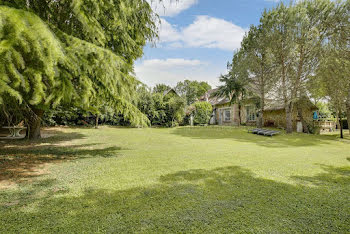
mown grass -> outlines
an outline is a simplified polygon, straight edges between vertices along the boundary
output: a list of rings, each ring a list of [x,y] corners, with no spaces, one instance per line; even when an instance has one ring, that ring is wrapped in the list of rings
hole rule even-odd
[[[163,129],[135,129],[104,127],[98,130],[73,128],[55,129],[54,136],[38,142],[28,143],[24,141],[0,143],[0,191],[0,233],[14,232],[18,233],[29,232],[39,233],[56,232],[66,233],[77,232],[139,232],[143,233],[196,232],[216,233],[231,232],[293,232],[308,233],[332,232],[345,233],[350,232],[350,138],[342,140],[335,135],[319,136],[298,134],[277,136],[272,138],[248,134],[245,128],[219,127],[210,127]]]

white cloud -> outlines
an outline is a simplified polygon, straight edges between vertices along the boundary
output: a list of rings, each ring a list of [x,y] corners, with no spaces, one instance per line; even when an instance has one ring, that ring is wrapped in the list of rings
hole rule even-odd
[[[168,46],[171,48],[175,48],[173,49],[178,48],[182,48],[183,47],[183,43],[179,42],[172,42],[174,43],[170,43]]]
[[[159,27],[159,34],[160,42],[172,42],[176,41],[181,40],[181,36],[176,27],[167,22],[165,19],[161,19],[161,23]]]
[[[191,60],[179,58],[172,58],[168,59],[155,59],[145,60],[141,63],[136,64],[135,68],[135,72],[139,80],[145,83],[150,86],[160,83],[164,83],[171,86],[175,86],[177,82],[185,80],[185,79],[194,80],[206,81],[213,86],[218,85],[218,77],[220,73],[225,72],[225,70],[218,70],[221,69],[225,69],[225,65],[219,68],[211,65],[209,63],[200,61],[195,59]]]
[[[157,0],[147,0],[151,6],[154,11],[159,15],[162,16],[166,16],[170,17],[178,15],[178,14],[194,5],[198,3],[198,0],[165,0],[161,1]]]
[[[184,39],[188,46],[197,47],[217,48],[225,50],[231,50],[236,49],[240,47],[240,43],[245,33],[244,29],[230,22],[220,19],[207,16],[198,16],[193,23],[183,30]]]
[[[164,19],[161,20],[160,33],[160,44],[169,43],[170,47],[178,47],[182,46],[184,47],[207,48],[215,48],[232,51],[240,47],[240,43],[245,33],[244,29],[236,25],[231,22],[221,19],[208,16],[197,16],[194,22],[186,27],[179,29],[175,26],[170,24]]]
[[[198,66],[203,64],[201,61],[197,60],[189,60],[177,58],[173,59],[168,59],[164,60],[158,59],[145,60],[143,63],[143,66],[148,67],[154,67],[158,69],[166,69],[170,67],[174,68],[175,67],[183,67],[194,66]]]

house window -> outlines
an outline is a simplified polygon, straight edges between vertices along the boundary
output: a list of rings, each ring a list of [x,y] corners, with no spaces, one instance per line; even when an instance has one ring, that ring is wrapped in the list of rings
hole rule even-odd
[[[231,119],[231,112],[228,108],[227,110],[224,110],[224,121],[230,121]]]
[[[247,121],[255,121],[256,119],[256,111],[255,107],[251,106],[247,106],[246,108],[247,114]]]

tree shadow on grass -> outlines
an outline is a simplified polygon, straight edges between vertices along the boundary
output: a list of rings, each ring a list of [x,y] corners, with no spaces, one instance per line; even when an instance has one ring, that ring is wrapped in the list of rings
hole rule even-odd
[[[24,145],[36,145],[48,143],[54,144],[53,143],[59,144],[57,143],[63,142],[81,139],[83,139],[86,137],[84,134],[76,132],[65,132],[56,128],[52,128],[50,129],[46,129],[41,131],[42,135],[42,138],[34,140],[29,140],[25,138],[17,139],[1,139],[0,137],[0,148],[9,145],[15,145],[19,146]]]
[[[283,133],[283,132],[279,135],[274,136],[270,137],[248,133],[248,128],[242,127],[241,128],[235,127],[220,127],[214,126],[212,127],[185,127],[177,128],[172,131],[172,134],[179,135],[183,137],[187,137],[195,139],[225,139],[248,143],[254,143],[261,146],[266,147],[272,148],[291,147],[299,147],[312,146],[326,144],[336,141],[337,137],[333,135],[318,135],[298,134],[296,133],[288,135]]]
[[[57,188],[54,181],[41,181],[26,190],[16,191],[0,191],[0,232],[59,232],[63,233],[80,232],[98,232],[129,233],[133,232],[152,233],[203,233],[244,232],[253,233],[257,232],[270,233],[328,233],[332,232],[345,233],[350,232],[350,188],[348,179],[344,174],[344,168],[338,175],[338,169],[325,172],[326,177],[315,176],[319,182],[318,186],[292,185],[256,177],[248,170],[237,167],[227,167],[211,170],[194,170],[182,171],[160,177],[159,183],[149,187],[141,187],[125,190],[86,189],[82,194],[77,195],[63,188]],[[350,172],[346,169],[345,175]]]
[[[319,175],[313,177],[297,176],[292,177],[293,179],[302,184],[326,187],[333,187],[346,186],[350,184],[350,166],[338,167],[331,166],[322,164],[320,164],[320,166],[324,171],[323,173],[317,174]],[[348,192],[349,198],[350,196],[350,187]]]
[[[51,137],[41,139],[37,141],[27,141],[25,140],[6,142],[6,144],[0,144],[0,184],[2,181],[13,182],[27,181],[30,179],[46,173],[46,167],[48,163],[63,162],[61,161],[74,160],[95,157],[114,157],[119,155],[120,147],[102,147],[98,144],[81,144],[77,145],[69,144],[69,141],[77,139],[83,139],[85,136],[79,133],[65,133],[58,131],[50,131]]]

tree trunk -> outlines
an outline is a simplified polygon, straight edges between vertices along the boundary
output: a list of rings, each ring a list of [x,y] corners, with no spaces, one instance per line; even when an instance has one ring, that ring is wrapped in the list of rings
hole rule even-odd
[[[347,110],[347,120],[349,133],[350,136],[350,107],[348,107]]]
[[[263,110],[261,110],[261,113],[260,111],[259,116],[257,122],[257,127],[259,128],[263,128],[264,124],[263,114]]]
[[[257,124],[258,129],[259,128],[263,128],[264,126],[264,113],[263,115],[264,111],[265,101],[265,97],[264,90],[262,90],[260,101],[260,112]]]
[[[291,102],[290,102],[286,105],[285,109],[286,115],[286,133],[289,134],[293,132],[293,127],[292,116],[292,112],[293,106]]]
[[[238,104],[238,108],[239,118],[239,127],[241,124],[241,106],[242,105]]]
[[[98,113],[97,115],[96,113],[95,122],[95,129],[98,129],[99,117]]]
[[[286,133],[289,134],[293,132],[292,117],[292,106],[293,108],[292,99],[291,101],[288,97],[287,91],[286,74],[286,66],[284,61],[284,57],[282,56],[281,60],[282,70],[282,87],[284,103],[285,107],[286,121]]]
[[[340,129],[339,120],[339,116],[337,112],[336,119],[336,129]]]
[[[44,112],[44,111],[40,109],[32,108],[28,118],[27,124],[26,137],[31,140],[40,139],[41,137],[41,133],[40,131],[41,127],[41,123]]]
[[[347,100],[346,107],[347,118],[349,133],[350,135],[350,88],[349,88]]]
[[[303,127],[303,131],[304,133],[308,133],[308,134],[310,133],[308,125],[303,116],[302,108],[299,104],[297,107],[299,117]]]
[[[341,113],[340,111],[339,113],[338,116],[339,114],[339,119],[340,133],[340,137],[343,139],[344,138],[343,133],[343,127]]]

